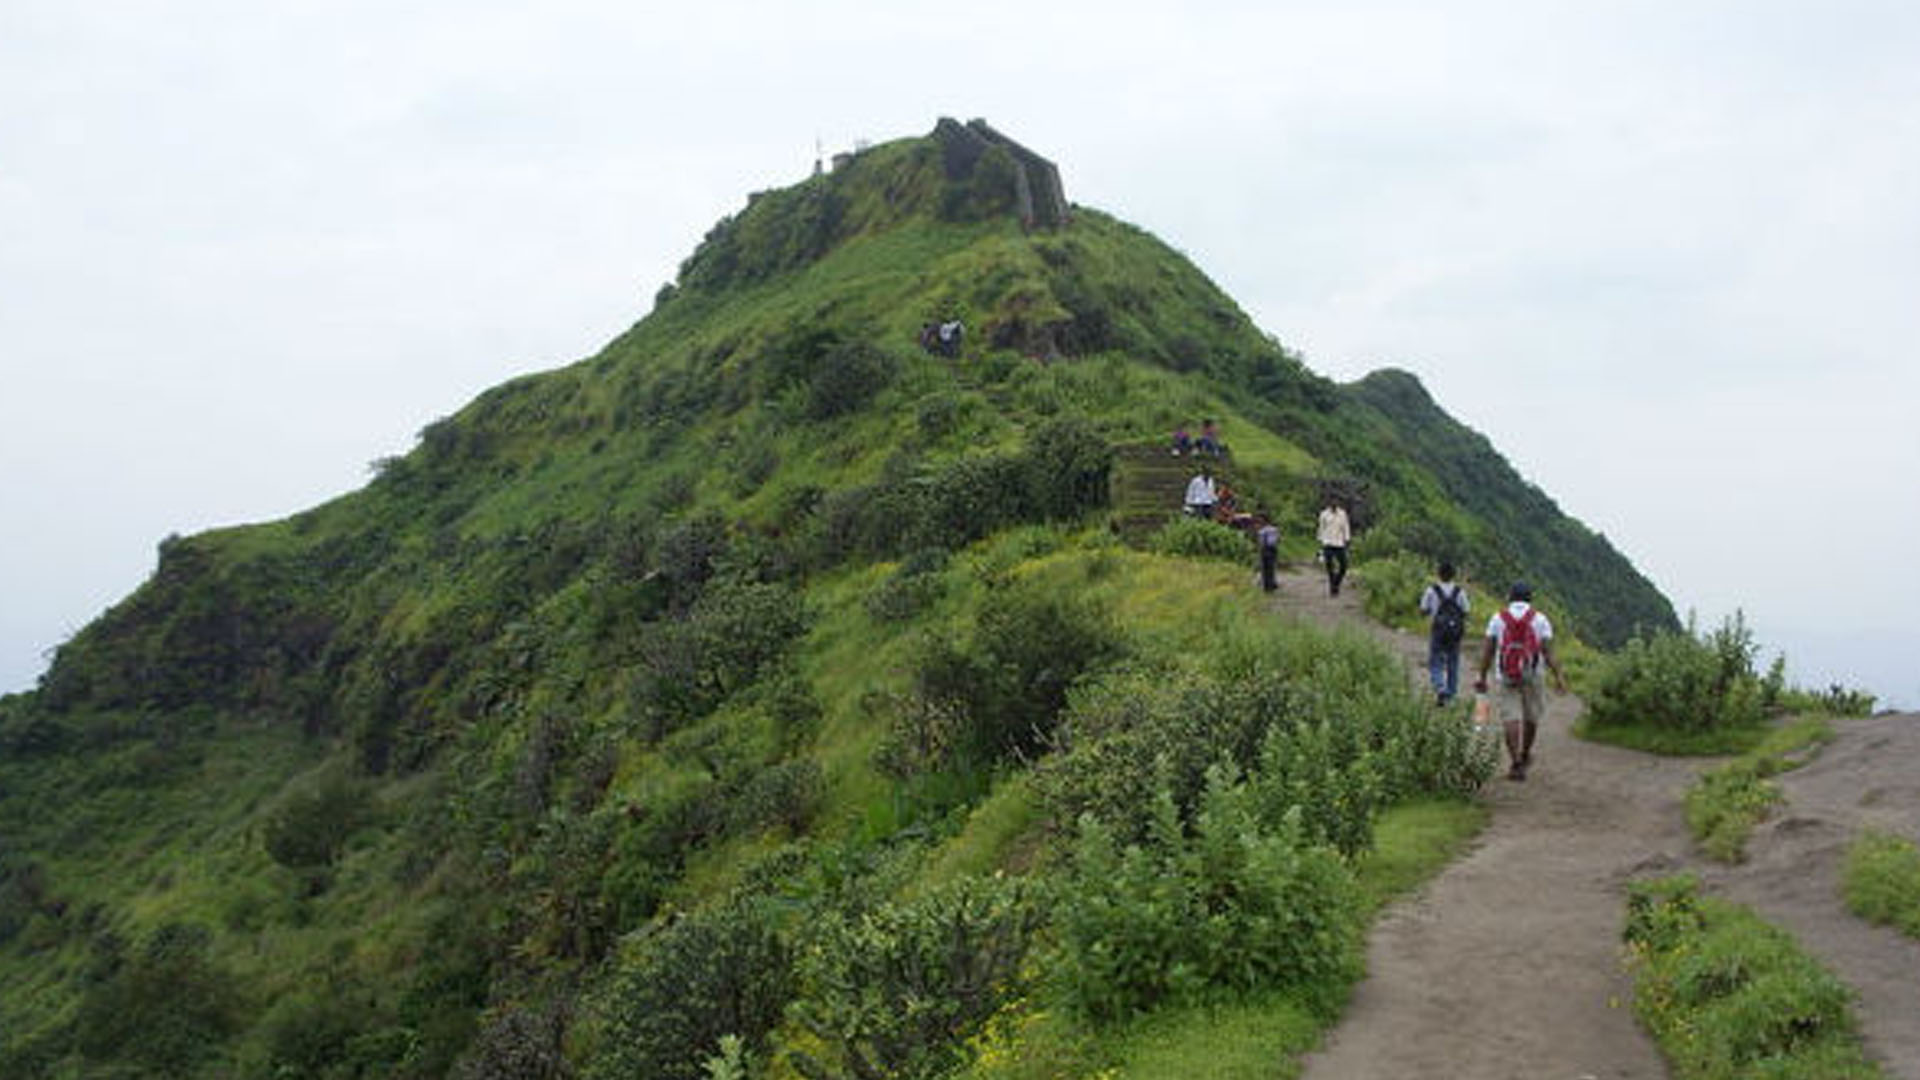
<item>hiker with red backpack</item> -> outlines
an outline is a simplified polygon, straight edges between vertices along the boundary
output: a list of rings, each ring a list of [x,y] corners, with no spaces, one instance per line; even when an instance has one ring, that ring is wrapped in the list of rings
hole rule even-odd
[[[1503,727],[1510,763],[1508,780],[1523,781],[1531,764],[1531,751],[1545,707],[1542,664],[1552,672],[1556,689],[1564,693],[1569,688],[1552,646],[1552,626],[1545,614],[1532,607],[1532,589],[1526,582],[1516,582],[1509,591],[1508,606],[1497,611],[1489,622],[1474,686],[1476,693],[1488,693],[1488,675],[1497,658],[1499,679],[1494,692],[1494,705]]]

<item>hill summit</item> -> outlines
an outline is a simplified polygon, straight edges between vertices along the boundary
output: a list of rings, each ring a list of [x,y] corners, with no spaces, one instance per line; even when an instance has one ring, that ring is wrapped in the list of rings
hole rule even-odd
[[[1193,961],[1193,984],[1096,993],[1091,920],[1101,845],[1196,835],[1233,814],[1289,860],[1291,898],[1339,923],[1345,858],[1364,847],[1376,807],[1477,783],[1459,718],[1420,705],[1389,658],[1271,617],[1245,582],[1245,538],[1225,526],[1182,521],[1169,430],[1211,419],[1227,443],[1215,466],[1246,507],[1280,521],[1289,558],[1310,559],[1312,513],[1329,494],[1353,504],[1357,580],[1383,614],[1404,610],[1433,559],[1451,558],[1479,583],[1529,577],[1571,633],[1604,647],[1677,621],[1656,589],[1398,370],[1337,386],[1261,330],[1191,262],[1140,229],[1067,199],[1057,166],[980,121],[941,120],[930,134],[870,147],[790,187],[758,193],[706,235],[642,319],[593,357],[496,386],[376,467],[367,487],[280,521],[163,540],[153,576],[61,647],[36,692],[0,698],[0,1073],[10,1075],[703,1076],[733,1035],[776,1076],[938,1075],[1045,947],[1082,976],[1071,1008],[1099,1024],[1209,986],[1254,990],[1252,971],[1338,983],[1351,969],[1349,931],[1327,932],[1324,956],[1270,956],[1239,974]]]

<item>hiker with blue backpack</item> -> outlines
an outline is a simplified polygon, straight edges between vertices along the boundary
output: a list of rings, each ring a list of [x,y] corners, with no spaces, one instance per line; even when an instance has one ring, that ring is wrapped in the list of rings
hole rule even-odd
[[[1552,646],[1553,629],[1546,615],[1532,606],[1532,589],[1526,582],[1516,582],[1509,591],[1507,606],[1497,611],[1489,622],[1474,687],[1477,694],[1489,693],[1488,675],[1498,659],[1498,680],[1493,693],[1494,710],[1502,725],[1510,762],[1508,780],[1524,781],[1531,764],[1531,752],[1545,707],[1543,665],[1552,672],[1556,689],[1563,693],[1569,688]]]
[[[1445,708],[1457,695],[1460,645],[1463,639],[1470,604],[1464,587],[1454,581],[1456,569],[1451,562],[1443,561],[1437,566],[1438,580],[1429,584],[1418,599],[1419,610],[1430,618],[1428,669],[1437,705]]]

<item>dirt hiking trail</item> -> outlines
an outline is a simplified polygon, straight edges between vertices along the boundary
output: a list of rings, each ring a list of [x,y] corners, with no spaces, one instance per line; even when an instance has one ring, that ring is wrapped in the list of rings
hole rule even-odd
[[[1506,781],[1503,768],[1481,793],[1493,819],[1472,848],[1415,894],[1392,905],[1370,931],[1366,976],[1325,1045],[1304,1059],[1305,1080],[1441,1077],[1463,1080],[1615,1080],[1668,1077],[1664,1059],[1633,1017],[1621,943],[1626,883],[1636,878],[1688,870],[1700,873],[1712,892],[1748,905],[1789,932],[1860,995],[1856,1008],[1869,1050],[1893,1078],[1920,1080],[1920,944],[1846,913],[1837,886],[1841,852],[1862,824],[1920,837],[1920,718],[1892,716],[1836,723],[1838,736],[1813,763],[1781,778],[1788,802],[1755,836],[1746,865],[1723,868],[1696,855],[1683,817],[1683,793],[1712,760],[1664,758],[1577,740],[1569,732],[1582,707],[1579,698],[1552,694],[1525,782]],[[1329,598],[1324,576],[1314,568],[1284,574],[1273,602],[1282,615],[1356,629],[1386,644],[1409,662],[1410,674],[1425,688],[1425,638],[1380,626],[1365,614],[1353,589]],[[1479,628],[1494,600],[1475,593],[1462,660],[1462,686],[1471,682]]]

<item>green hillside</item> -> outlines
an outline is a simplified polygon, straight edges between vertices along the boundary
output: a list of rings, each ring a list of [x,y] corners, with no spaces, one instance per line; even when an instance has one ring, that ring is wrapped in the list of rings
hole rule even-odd
[[[1432,711],[1374,646],[1273,617],[1236,563],[1169,553],[1154,527],[1177,510],[1180,471],[1160,459],[1173,426],[1217,418],[1232,452],[1221,468],[1246,503],[1272,512],[1299,558],[1322,491],[1353,498],[1360,580],[1395,584],[1442,555],[1488,583],[1526,574],[1575,633],[1604,648],[1675,621],[1668,602],[1604,540],[1569,518],[1399,371],[1336,386],[1262,332],[1195,267],[1147,233],[1084,206],[1063,217],[1046,163],[989,129],[943,121],[931,135],[881,145],[791,188],[760,193],[710,232],[644,318],[591,359],[503,384],[428,427],[362,489],[283,521],[163,540],[152,578],[61,647],[36,693],[0,698],[0,1076],[594,1077],[1043,1075],[1049,1053],[1108,1068],[1112,1031],[1198,1003],[1284,1001],[1308,1018],[1331,1015],[1358,968],[1357,892],[1380,815],[1468,794],[1487,773],[1460,716]],[[955,318],[967,328],[956,357],[921,348],[921,327]],[[1245,541],[1221,526],[1207,546],[1235,552]]]

